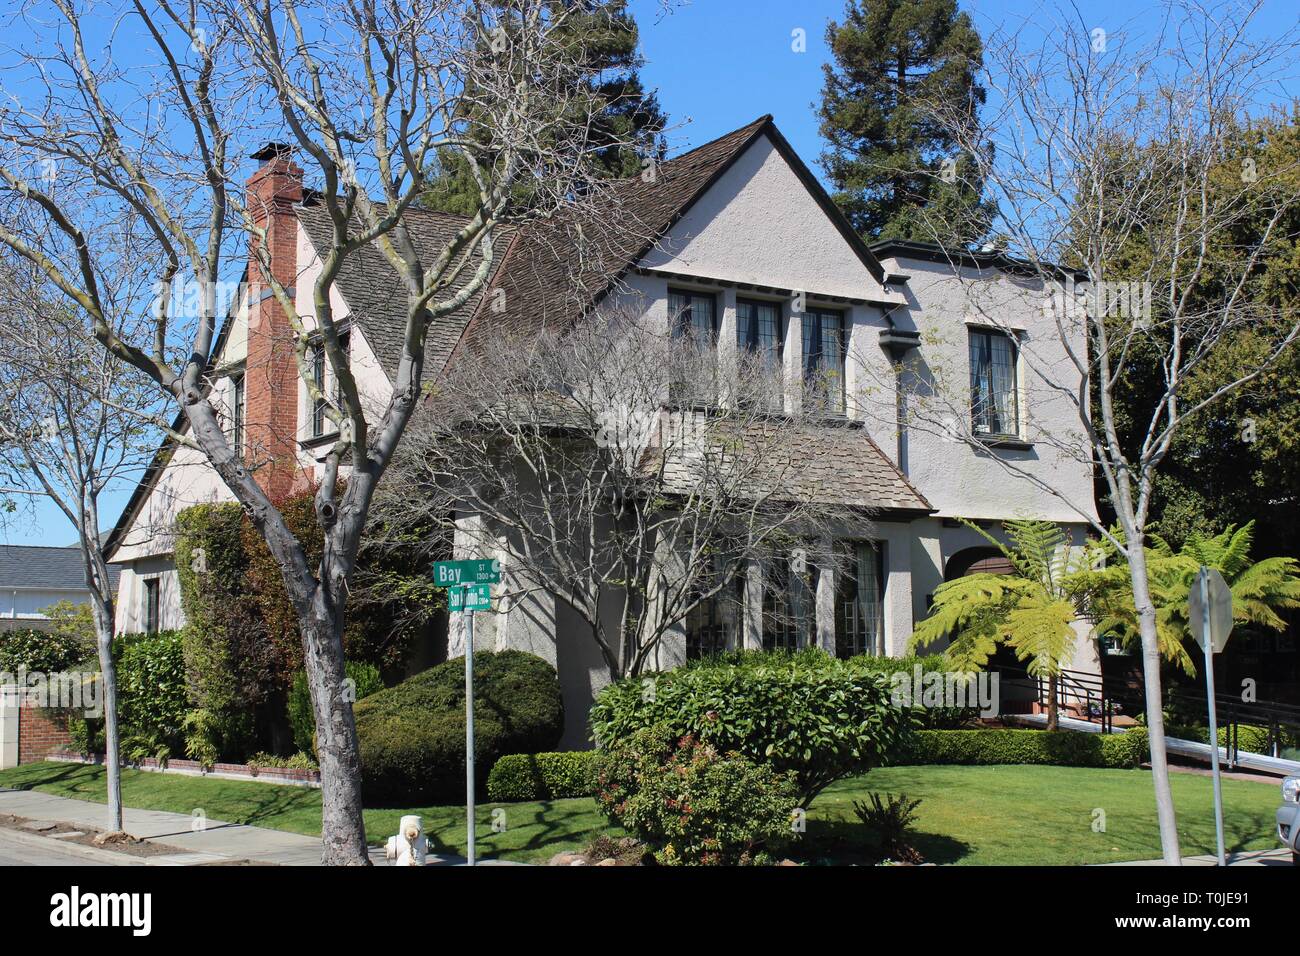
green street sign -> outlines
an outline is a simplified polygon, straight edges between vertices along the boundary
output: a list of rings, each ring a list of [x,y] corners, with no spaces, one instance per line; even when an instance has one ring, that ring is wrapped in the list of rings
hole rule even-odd
[[[499,559],[476,559],[472,560],[440,561],[435,562],[433,568],[433,579],[436,587],[445,588],[453,588],[468,584],[492,584],[499,583],[501,579],[501,571]]]
[[[449,589],[448,600],[449,611],[454,613],[471,611],[490,610],[490,584],[477,584],[464,587],[454,587]]]

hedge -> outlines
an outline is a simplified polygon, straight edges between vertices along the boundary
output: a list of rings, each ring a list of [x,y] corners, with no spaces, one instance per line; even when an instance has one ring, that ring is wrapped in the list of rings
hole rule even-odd
[[[1028,764],[1126,769],[1137,767],[1148,758],[1146,729],[1138,727],[1121,734],[1107,735],[1065,731],[990,729],[915,731],[903,752],[888,764],[893,766],[934,764],[969,765]],[[504,802],[515,802],[587,796],[594,793],[593,779],[598,751],[506,755],[498,760],[488,779],[488,799]]]
[[[921,730],[914,733],[892,763],[898,765],[945,764],[964,765],[1036,764],[1063,766],[1120,768],[1137,767],[1148,757],[1146,728],[1133,728],[1124,733],[1108,735],[1068,731],[1047,731],[1024,729]]]
[[[595,768],[598,751],[576,751],[572,752],[546,752],[534,754],[512,754],[501,757],[492,767],[487,780],[487,797],[491,801],[514,802],[571,798],[589,796],[594,793]]]
[[[123,726],[137,733],[175,740],[180,734],[188,706],[182,636],[179,631],[163,631],[151,634],[144,633],[123,635],[115,643],[119,718]]]
[[[441,664],[356,703],[355,712],[362,764],[363,796],[371,803],[451,802],[465,796],[464,663],[458,659]],[[556,745],[564,724],[562,695],[555,670],[543,660],[519,650],[475,653],[475,752],[479,786],[485,782],[489,769],[503,754],[543,752]]]

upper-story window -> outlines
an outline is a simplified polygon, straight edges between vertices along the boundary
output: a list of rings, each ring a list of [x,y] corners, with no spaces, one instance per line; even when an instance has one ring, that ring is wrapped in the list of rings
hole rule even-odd
[[[673,336],[686,338],[699,349],[699,354],[689,353],[679,356],[680,366],[671,371],[670,394],[672,401],[685,404],[710,403],[715,400],[716,390],[713,348],[716,340],[717,322],[716,298],[712,294],[670,289],[668,296],[669,314]]]
[[[716,299],[712,294],[681,290],[670,290],[668,298],[669,313],[675,335],[691,337],[702,345],[712,346],[716,335],[717,325]]]
[[[844,312],[835,310],[809,309],[803,313],[802,332],[804,374],[806,394],[815,403],[824,405],[826,410],[833,413],[842,413],[845,406],[845,371],[846,329]]]
[[[317,342],[312,348],[312,370],[313,380],[322,397],[316,398],[313,403],[312,416],[312,437],[319,437],[334,429],[325,412],[327,402],[324,396],[332,393],[337,398],[337,382],[332,375],[327,375],[328,360],[323,342]],[[338,336],[339,348],[345,359],[349,356],[350,338],[348,331],[339,331]],[[333,382],[327,391],[327,381]]]
[[[243,452],[245,412],[245,377],[243,373],[231,375],[231,444],[236,456],[242,456]]]
[[[972,329],[969,341],[972,418],[972,428],[976,434],[996,436],[1002,435],[1015,436],[1019,434],[1015,344],[1007,334],[996,330]]]
[[[779,303],[752,300],[738,299],[736,304],[737,324],[737,347],[747,350],[756,356],[766,370],[774,373],[780,370],[783,347],[783,336],[781,307]]]
[[[151,634],[158,633],[160,625],[160,586],[161,582],[159,578],[144,579],[144,623],[146,632]]]

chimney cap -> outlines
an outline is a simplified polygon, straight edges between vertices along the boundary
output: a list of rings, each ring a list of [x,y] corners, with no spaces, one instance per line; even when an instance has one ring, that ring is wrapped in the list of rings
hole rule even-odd
[[[271,142],[264,146],[257,152],[252,154],[250,158],[264,162],[281,157],[287,157],[292,151],[290,144]]]

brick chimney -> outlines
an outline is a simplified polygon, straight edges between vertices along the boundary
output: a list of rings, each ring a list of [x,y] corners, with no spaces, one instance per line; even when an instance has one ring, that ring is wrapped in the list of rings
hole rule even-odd
[[[295,490],[299,385],[292,328],[256,258],[257,240],[250,246],[248,276],[249,320],[245,382],[245,456],[263,490],[275,502]],[[251,156],[261,164],[246,183],[248,211],[258,227],[266,230],[266,242],[270,252],[271,273],[290,292],[297,286],[297,246],[299,225],[292,207],[303,200],[303,170],[292,161],[288,145],[272,143]]]

